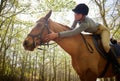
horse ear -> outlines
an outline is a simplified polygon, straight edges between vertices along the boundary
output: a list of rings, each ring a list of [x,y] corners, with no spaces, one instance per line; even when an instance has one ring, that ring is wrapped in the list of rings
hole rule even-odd
[[[51,9],[45,17],[46,20],[48,20],[51,15],[52,11]]]

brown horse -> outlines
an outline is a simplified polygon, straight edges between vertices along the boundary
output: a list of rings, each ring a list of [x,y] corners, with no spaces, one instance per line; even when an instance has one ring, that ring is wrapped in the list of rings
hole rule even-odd
[[[101,72],[102,74],[104,70],[107,63],[106,59],[101,56],[96,49],[93,43],[92,38],[90,35],[84,35],[84,36],[92,47],[93,49],[93,53],[90,52],[87,48],[81,35],[77,34],[79,35],[71,36],[72,37],[58,38],[54,40],[54,41],[64,49],[71,57],[72,61],[72,65],[75,70],[79,76],[80,80],[83,81],[96,81],[97,78],[100,78]],[[49,42],[44,40],[47,34],[51,32],[59,32],[63,31],[70,30],[70,28],[66,26],[53,21],[50,19],[49,18],[51,14],[52,11],[51,11],[44,17],[43,17],[38,20],[36,25],[28,35],[26,39],[24,41],[23,45],[26,50],[33,51],[36,47],[41,45],[47,42]],[[107,71],[104,76],[105,77],[110,77],[115,76],[115,75],[112,68],[112,64],[110,64],[110,65],[107,70]],[[120,81],[119,76],[118,74],[117,78],[118,76],[117,80]]]

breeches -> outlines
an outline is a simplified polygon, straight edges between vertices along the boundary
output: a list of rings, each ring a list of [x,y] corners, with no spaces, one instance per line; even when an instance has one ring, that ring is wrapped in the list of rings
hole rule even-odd
[[[110,49],[110,44],[109,46],[110,42],[110,30],[109,32],[108,28],[104,27],[106,26],[100,25],[99,26],[97,30],[94,34],[100,35],[101,36],[101,40],[104,50],[108,53]]]

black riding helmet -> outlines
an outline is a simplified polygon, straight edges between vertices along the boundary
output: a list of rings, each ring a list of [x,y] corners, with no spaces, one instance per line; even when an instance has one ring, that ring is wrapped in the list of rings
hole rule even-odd
[[[79,14],[88,15],[89,9],[87,5],[85,4],[79,4],[73,9],[72,10],[72,11]]]

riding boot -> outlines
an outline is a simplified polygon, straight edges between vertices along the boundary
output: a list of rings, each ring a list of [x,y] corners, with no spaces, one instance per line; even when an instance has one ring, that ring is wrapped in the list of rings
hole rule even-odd
[[[115,53],[111,48],[108,54],[108,58],[109,60],[112,64],[115,70],[115,73],[120,73],[120,65],[115,55]]]

